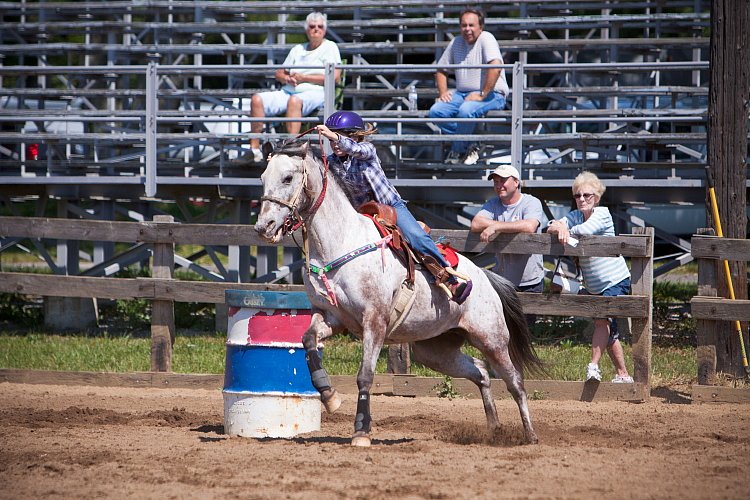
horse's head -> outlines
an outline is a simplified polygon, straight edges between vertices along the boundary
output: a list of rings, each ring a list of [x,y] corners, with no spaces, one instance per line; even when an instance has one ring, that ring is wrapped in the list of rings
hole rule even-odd
[[[308,174],[306,164],[306,160],[310,143],[306,142],[295,142],[282,146],[278,152],[274,152],[270,157],[267,167],[261,177],[263,185],[263,192],[262,203],[255,229],[263,238],[272,243],[278,243],[286,233],[291,232],[301,220],[302,215],[311,202],[307,184]]]

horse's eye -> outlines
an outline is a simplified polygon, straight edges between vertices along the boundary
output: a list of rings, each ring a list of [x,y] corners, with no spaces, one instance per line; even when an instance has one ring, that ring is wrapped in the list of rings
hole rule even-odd
[[[292,175],[288,175],[283,179],[283,183],[286,184],[291,184],[292,180],[293,180],[293,176]]]

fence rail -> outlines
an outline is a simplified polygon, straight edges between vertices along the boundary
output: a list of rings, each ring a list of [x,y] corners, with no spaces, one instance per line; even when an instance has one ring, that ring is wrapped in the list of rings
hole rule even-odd
[[[1,249],[6,249],[26,238],[41,244],[45,240],[74,240],[143,243],[153,248],[152,267],[154,278],[114,278],[1,272],[0,277],[0,292],[63,297],[93,297],[119,299],[141,298],[153,301],[155,312],[152,317],[152,343],[161,342],[161,351],[166,359],[152,359],[153,371],[169,371],[172,350],[164,348],[164,331],[174,333],[173,302],[202,302],[220,304],[224,302],[224,291],[230,289],[292,291],[305,290],[299,285],[175,280],[172,275],[175,259],[175,244],[249,246],[268,245],[246,224],[183,224],[163,221],[125,222],[16,217],[0,217]],[[552,235],[540,234],[503,235],[488,243],[480,242],[478,236],[467,231],[433,229],[430,234],[449,243],[453,248],[465,253],[498,252],[524,254],[535,253],[578,256],[582,255],[609,256],[622,255],[631,259],[632,295],[613,297],[520,293],[524,312],[544,315],[598,317],[615,316],[632,318],[634,374],[641,396],[648,397],[650,374],[653,267],[653,228],[644,228],[636,234],[613,237],[581,237],[578,247],[562,246]],[[291,239],[286,239],[279,245],[292,245]],[[162,312],[156,313],[157,305]]]

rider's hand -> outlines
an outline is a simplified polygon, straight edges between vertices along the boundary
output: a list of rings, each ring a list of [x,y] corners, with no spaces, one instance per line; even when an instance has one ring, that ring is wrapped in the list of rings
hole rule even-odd
[[[339,137],[338,133],[332,131],[325,125],[321,124],[316,126],[316,129],[320,135],[332,141],[338,141]]]

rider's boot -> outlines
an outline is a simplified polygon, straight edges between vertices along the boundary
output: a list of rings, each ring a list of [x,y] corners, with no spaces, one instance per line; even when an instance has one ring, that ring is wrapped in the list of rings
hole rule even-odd
[[[454,270],[442,266],[433,256],[422,255],[422,262],[424,266],[434,277],[436,285],[448,291],[452,300],[461,305],[470,294],[472,289],[472,283],[470,279],[456,276]]]
[[[452,284],[449,279],[448,286],[452,294],[452,298],[456,303],[461,304],[467,299],[471,292],[473,286],[471,280],[462,280],[453,276],[452,277]]]

